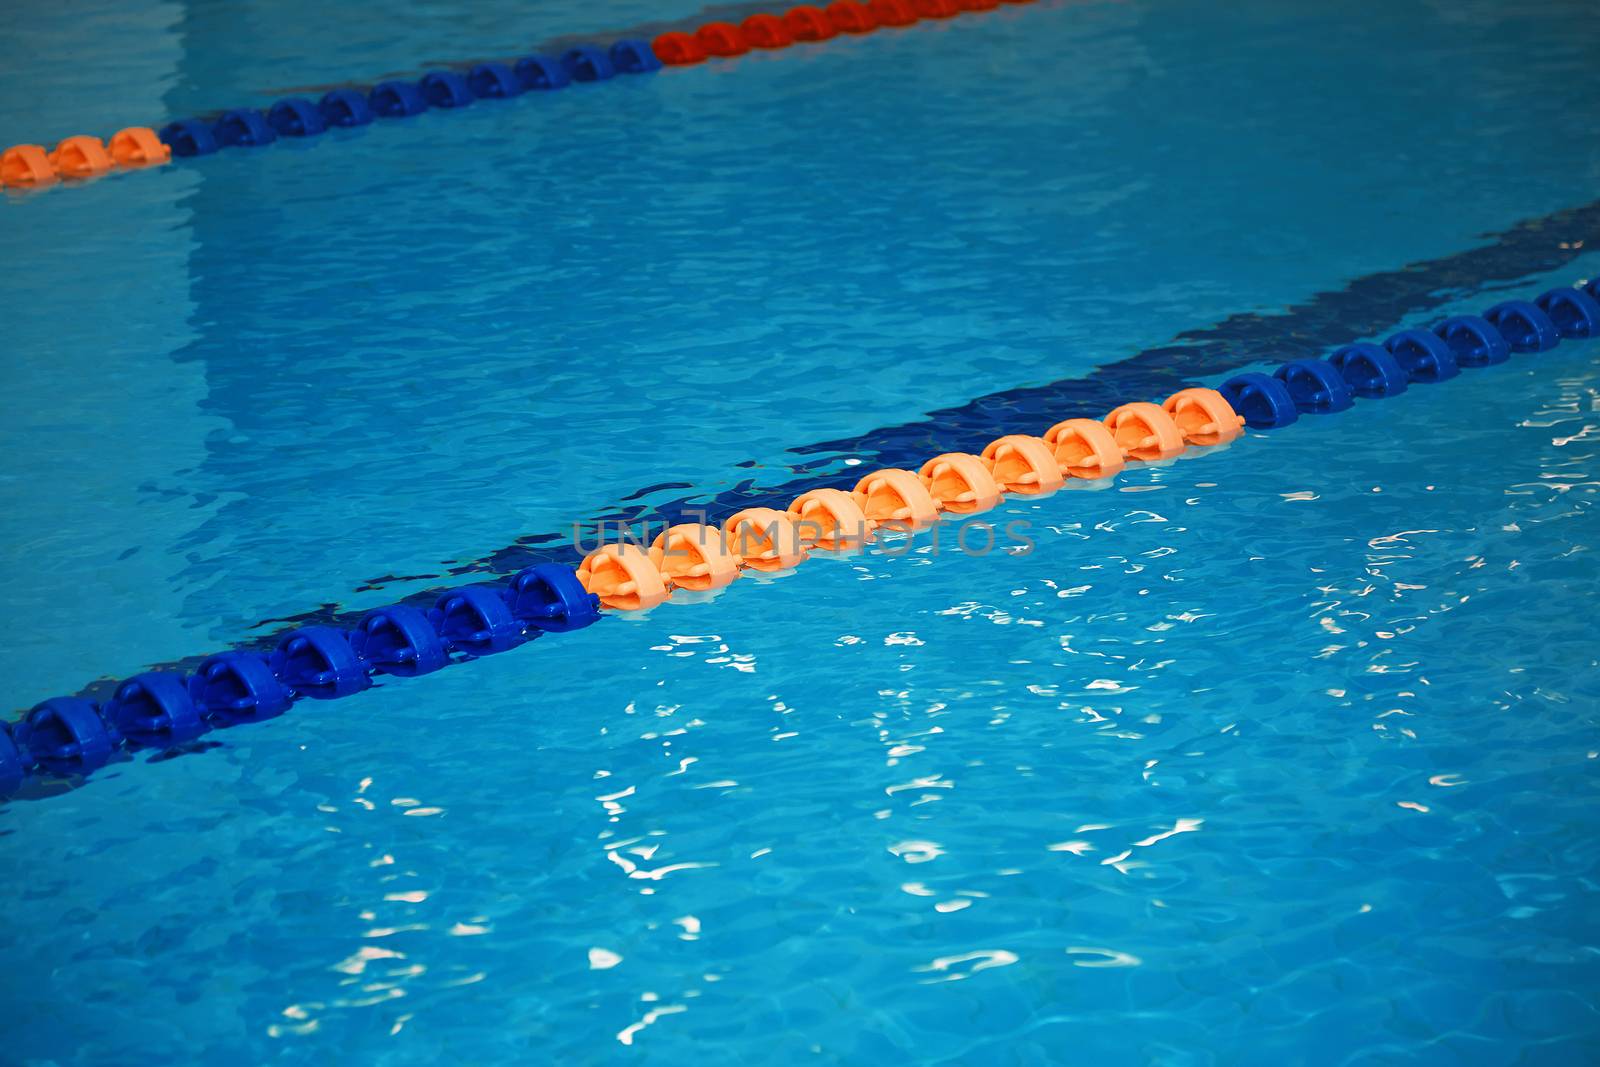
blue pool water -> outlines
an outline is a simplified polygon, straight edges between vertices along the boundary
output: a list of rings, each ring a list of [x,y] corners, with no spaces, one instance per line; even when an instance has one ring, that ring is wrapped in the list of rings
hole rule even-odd
[[[120,763],[73,788],[0,806],[0,1063],[331,1062],[1573,1064],[1600,1056],[1596,817],[1595,493],[1600,481],[1600,345],[1577,343],[1048,500],[1002,505],[1033,549],[971,557],[942,540],[804,567],[331,704],[301,704],[274,723],[217,732],[199,752]],[[1583,4],[1354,4],[1044,3],[197,161],[0,202],[9,262],[0,436],[7,455],[0,592],[11,625],[0,653],[12,707],[490,572],[548,553],[574,519],[738,496],[960,446],[991,423],[1033,433],[1122,388],[1143,399],[1168,364],[1210,383],[1277,354],[1304,354],[1598,274],[1595,23]],[[632,2],[460,14],[440,5],[105,4],[83,23],[18,12],[0,77],[0,141],[37,140],[270,100],[278,91],[520,51],[526,42],[696,14]]]

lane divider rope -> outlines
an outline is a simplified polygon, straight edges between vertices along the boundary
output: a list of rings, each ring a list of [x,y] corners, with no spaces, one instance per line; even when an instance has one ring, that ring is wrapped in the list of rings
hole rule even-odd
[[[314,137],[332,128],[361,127],[380,119],[407,118],[432,110],[459,110],[481,100],[506,100],[528,93],[562,89],[572,84],[607,81],[619,74],[648,74],[667,66],[688,66],[714,57],[733,58],[757,49],[768,50],[914,24],[924,18],[942,19],[966,12],[988,11],[1001,6],[1002,0],[835,0],[825,7],[802,5],[779,15],[755,14],[736,24],[714,20],[690,32],[666,32],[649,41],[628,38],[605,47],[578,44],[557,55],[529,55],[513,63],[481,62],[464,71],[434,70],[416,81],[388,80],[368,88],[336,88],[314,101],[298,96],[281,99],[263,109],[229,109],[213,120],[190,118],[167,123],[157,131],[135,126],[115,134],[108,145],[88,134],[64,138],[51,152],[36,144],[17,144],[0,152],[0,187],[35,190],[65,180],[81,184],[116,170],[164,165],[173,158],[204,157],[226,148],[266,146],[280,139]],[[1019,6],[1033,0],[1003,0]]]
[[[1600,278],[1585,287],[1555,287],[1532,301],[1505,300],[1482,314],[1449,317],[1432,328],[1399,330],[1382,344],[1345,344],[1324,360],[1293,359],[1270,373],[1237,373],[1217,389],[1183,388],[1159,405],[1138,401],[1120,405],[1102,419],[1070,418],[1052,425],[1043,435],[1007,434],[990,443],[981,454],[946,453],[929,458],[917,472],[893,467],[867,473],[851,491],[823,487],[803,492],[785,510],[746,507],[715,525],[688,522],[669,527],[646,548],[628,539],[602,545],[586,556],[577,570],[551,562],[524,569],[503,586],[473,584],[445,592],[429,612],[397,604],[368,612],[352,630],[313,624],[287,633],[270,655],[238,650],[211,655],[189,677],[172,671],[145,672],[122,682],[104,704],[76,696],[46,699],[15,724],[0,723],[0,798],[18,790],[31,777],[85,776],[128,750],[170,750],[190,743],[209,729],[274,718],[299,698],[334,699],[368,689],[375,674],[406,678],[431,673],[454,662],[504,652],[547,633],[582,629],[599,620],[600,610],[643,611],[669,600],[676,589],[702,591],[727,587],[747,570],[780,571],[799,565],[815,551],[859,550],[885,529],[914,535],[947,515],[965,517],[991,509],[1009,495],[1045,497],[1072,479],[1106,479],[1124,470],[1128,461],[1159,463],[1193,446],[1227,445],[1239,437],[1243,427],[1277,430],[1306,415],[1347,411],[1357,398],[1393,398],[1415,383],[1445,382],[1465,368],[1505,363],[1514,353],[1541,353],[1566,340],[1600,338]]]
[[[171,160],[171,148],[161,140],[153,130],[145,127],[130,127],[119,131],[107,142],[90,135],[77,135],[65,138],[52,150],[47,152],[42,146],[29,144],[13,146],[0,153],[0,185],[18,188],[34,188],[52,184],[62,178],[82,180],[96,178],[117,169],[137,169],[165,164]]]

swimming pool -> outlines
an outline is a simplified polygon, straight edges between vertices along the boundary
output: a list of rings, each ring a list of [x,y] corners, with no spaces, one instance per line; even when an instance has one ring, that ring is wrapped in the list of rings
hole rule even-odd
[[[1595,1055],[1594,836],[1596,346],[1575,343],[1123,477],[1112,487],[1002,503],[992,521],[1027,523],[1028,554],[918,549],[828,560],[411,680],[228,731],[173,759],[136,759],[0,807],[0,982],[10,1063],[286,1061],[1005,1062],[1577,1063]],[[1597,88],[1593,29],[1579,5],[1362,4],[1327,11],[1047,2],[218,156],[0,204],[14,248],[5,369],[7,674],[14,706],[562,554],[572,521],[755,498],[1142,399],[1595,276],[1597,150],[1583,106]],[[285,91],[515,53],[528,42],[698,14],[631,3],[512,11],[171,5],[125,14],[120,36],[21,18],[33,54],[4,65],[4,143],[271,101]],[[96,76],[50,62],[69,48]]]

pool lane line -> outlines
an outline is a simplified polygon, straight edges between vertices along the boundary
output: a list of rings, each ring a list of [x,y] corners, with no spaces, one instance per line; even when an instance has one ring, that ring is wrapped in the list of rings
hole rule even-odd
[[[1242,426],[1273,431],[1296,423],[1302,414],[1329,415],[1352,409],[1357,399],[1387,399],[1403,394],[1414,384],[1438,384],[1459,376],[1463,367],[1480,368],[1507,362],[1513,354],[1545,353],[1565,341],[1600,338],[1600,278],[1582,286],[1556,286],[1532,300],[1503,299],[1479,314],[1452,315],[1429,327],[1399,329],[1380,344],[1356,341],[1339,346],[1326,358],[1292,358],[1269,374],[1249,371],[1232,376],[1217,389],[1184,387],[1159,405],[1146,401],[1122,402],[1102,418],[1063,418],[1036,437],[1015,427],[976,452],[939,450],[949,443],[932,444],[906,466],[868,470],[848,489],[813,486],[782,508],[747,507],[708,524],[705,517],[668,527],[645,547],[624,530],[585,554],[576,573],[583,586],[612,611],[645,611],[668,601],[678,588],[699,592],[727,587],[747,571],[786,571],[805,561],[813,548],[835,551],[864,548],[881,528],[911,534],[946,519],[985,514],[1011,495],[1040,497],[1056,492],[1070,479],[1100,480],[1120,473],[1126,461],[1151,463],[1175,458],[1191,446],[1225,446],[1240,437]]]
[[[431,110],[458,110],[481,100],[504,100],[579,83],[608,81],[618,74],[652,74],[667,66],[689,66],[714,58],[736,58],[757,49],[767,51],[913,25],[921,21],[1029,4],[1035,0],[835,0],[824,7],[801,5],[776,15],[755,9],[737,23],[716,19],[685,30],[666,30],[650,40],[627,36],[602,45],[560,37],[561,52],[533,53],[512,61],[490,60],[448,64],[416,78],[391,78],[372,85],[341,85],[330,88],[315,101],[300,95],[285,96],[264,108],[236,108],[169,122],[155,131],[133,126],[114,135],[109,147],[96,136],[80,134],[62,139],[53,151],[36,144],[17,144],[0,152],[0,187],[32,191],[67,181],[77,184],[117,171],[162,166],[177,158],[207,156],[228,148],[260,148],[284,138],[316,137],[335,127],[361,127],[380,119],[410,118]]]
[[[743,0],[737,3],[707,5],[695,13],[667,20],[653,20],[597,33],[570,33],[558,35],[527,44],[525,52],[469,60],[449,59],[424,61],[420,67],[388,72],[360,81],[327,82],[261,88],[253,91],[253,95],[266,98],[293,96],[320,96],[337,89],[368,89],[377,82],[399,79],[419,79],[432,69],[447,69],[465,72],[483,62],[499,62],[512,67],[523,54],[559,55],[575,47],[591,43],[607,49],[617,41],[627,39],[651,40],[663,34],[676,31],[693,33],[700,25],[720,21],[739,21],[768,9],[768,0]],[[212,121],[224,113],[224,109],[217,109],[194,116]]]
[[[676,589],[714,590],[732,583],[746,570],[783,571],[803,562],[814,549],[846,551],[862,548],[880,529],[913,531],[930,527],[946,516],[982,513],[998,505],[1004,495],[1048,495],[1063,487],[1066,477],[1103,480],[1121,472],[1126,457],[1147,462],[1173,458],[1190,445],[1223,445],[1240,437],[1244,422],[1217,391],[1194,387],[1175,394],[1162,406],[1138,401],[1122,405],[1102,421],[1065,419],[1041,438],[1015,433],[993,441],[980,456],[950,453],[929,459],[918,476],[904,470],[877,470],[862,479],[853,494],[815,488],[790,504],[790,513],[748,508],[726,519],[723,529],[703,525],[679,526],[662,533],[648,551],[627,541],[600,546],[575,570],[560,564],[536,564],[500,587],[477,583],[449,590],[426,613],[408,605],[390,605],[367,612],[351,631],[324,625],[302,626],[284,636],[270,655],[237,649],[208,657],[190,676],[174,671],[143,672],[120,683],[105,703],[71,697],[51,698],[33,707],[19,725],[0,724],[0,797],[17,791],[34,779],[78,779],[145,749],[160,758],[190,750],[211,729],[277,718],[298,699],[337,699],[371,688],[374,674],[413,677],[438,671],[454,662],[508,651],[544,634],[584,628],[599,620],[601,604],[616,610],[643,610],[665,602]]]
[[[938,448],[973,451],[1014,424],[1019,412],[1045,418],[1087,416],[1113,408],[1129,396],[1160,396],[1245,366],[1315,356],[1338,347],[1351,336],[1371,336],[1408,317],[1436,310],[1466,291],[1480,291],[1560,269],[1600,242],[1600,199],[1591,203],[1518,222],[1476,248],[1363,276],[1275,313],[1239,312],[1213,325],[1182,332],[1171,341],[1101,366],[1081,376],[987,394],[906,423],[877,428],[863,434],[790,447],[789,477],[775,485],[762,485],[754,475],[729,489],[707,494],[684,482],[645,486],[626,495],[616,506],[565,530],[530,535],[466,561],[446,562],[441,574],[385,575],[366,579],[353,591],[368,592],[419,579],[509,574],[538,562],[578,563],[584,555],[572,542],[590,542],[600,528],[654,521],[687,522],[702,511],[729,512],[752,506],[776,506],[812,486],[846,488],[857,478],[855,461],[902,467]],[[335,605],[299,615],[256,622],[249,629],[310,622],[335,622],[350,616]],[[423,589],[407,596],[423,600],[438,595],[442,588]],[[735,466],[753,472],[765,469],[761,462],[749,459]],[[657,499],[672,490],[690,490],[689,495]]]
[[[377,576],[363,580],[352,591],[362,594],[420,580],[499,580],[545,562],[577,567],[585,554],[574,543],[593,544],[600,529],[651,522],[672,526],[756,506],[784,507],[799,494],[813,488],[849,488],[858,478],[859,465],[906,466],[939,449],[968,451],[1005,432],[1020,417],[1060,419],[1106,411],[1128,396],[1160,396],[1243,367],[1331,352],[1352,336],[1371,336],[1408,317],[1436,310],[1465,292],[1491,290],[1561,268],[1600,242],[1600,200],[1517,222],[1475,248],[1355,278],[1339,289],[1320,292],[1277,313],[1245,312],[1177,335],[1172,341],[1098,367],[1086,375],[988,394],[910,422],[791,448],[787,479],[763,485],[754,473],[730,488],[709,493],[687,483],[650,484],[624,496],[615,506],[565,530],[526,535],[505,546],[461,562],[447,562],[439,573]],[[292,615],[267,617],[245,626],[237,649],[264,653],[273,650],[288,632],[307,624],[353,629],[368,612],[329,601]],[[443,583],[403,593],[397,603],[425,611],[453,586]],[[107,700],[117,681],[101,676],[71,694],[84,699]],[[193,672],[207,656],[193,655],[147,666],[150,672]],[[752,472],[766,469],[763,463],[750,459],[734,466]],[[661,500],[676,489],[687,493]]]
[[[52,185],[63,179],[81,181],[100,177],[114,170],[135,170],[164,165],[171,160],[171,149],[148,127],[129,127],[118,131],[106,142],[95,136],[75,135],[62,139],[50,152],[35,144],[17,144],[0,153],[0,188],[33,189]]]
[[[210,657],[191,675],[148,671],[120,683],[107,703],[62,696],[39,703],[19,725],[0,724],[0,797],[43,777],[75,780],[144,749],[160,758],[190,749],[211,729],[274,718],[300,698],[334,699],[369,689],[374,673],[408,677],[434,672],[458,660],[505,652],[545,633],[579,629],[599,621],[599,606],[622,611],[647,610],[669,600],[675,590],[723,589],[749,570],[786,572],[818,549],[844,552],[862,550],[879,530],[916,531],[990,510],[1010,495],[1041,497],[1061,489],[1068,478],[1102,479],[1122,471],[1125,459],[1152,462],[1173,458],[1192,446],[1225,445],[1240,437],[1242,425],[1272,430],[1296,423],[1302,412],[1332,414],[1352,408],[1355,398],[1390,398],[1418,383],[1441,383],[1460,374],[1460,366],[1485,367],[1508,361],[1513,353],[1541,353],[1569,340],[1600,338],[1600,278],[1582,286],[1555,287],[1532,301],[1506,299],[1477,315],[1454,315],[1428,329],[1401,329],[1381,344],[1348,342],[1326,359],[1292,359],[1269,374],[1245,371],[1225,381],[1219,391],[1190,386],[1158,405],[1141,400],[1122,404],[1099,421],[1082,417],[1060,420],[1040,437],[1010,432],[989,443],[980,455],[946,451],[922,462],[916,473],[900,468],[871,470],[849,491],[812,486],[783,510],[747,507],[711,526],[701,521],[667,528],[647,549],[624,536],[587,553],[576,572],[561,564],[540,564],[517,574],[506,586],[470,585],[447,591],[427,613],[402,604],[367,611],[352,631],[316,624],[286,634],[269,656],[237,649]]]

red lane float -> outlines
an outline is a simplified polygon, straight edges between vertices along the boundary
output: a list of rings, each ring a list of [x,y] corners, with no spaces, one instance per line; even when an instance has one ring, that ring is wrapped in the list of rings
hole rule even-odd
[[[696,36],[684,32],[674,31],[658,35],[651,43],[651,50],[664,65],[671,66],[691,65],[704,61],[707,57],[706,48]]]
[[[750,51],[750,46],[737,26],[726,22],[712,22],[699,27],[694,35],[709,56],[728,57],[742,55]]]
[[[811,5],[802,5],[791,9],[782,16],[782,20],[796,42],[811,42],[831,39],[839,32],[822,9]]]
[[[852,34],[867,34],[878,28],[878,22],[869,6],[857,0],[835,0],[824,8],[824,12],[832,25],[840,32]]]
[[[772,14],[758,14],[747,17],[739,26],[745,39],[752,47],[764,49],[775,49],[789,46],[794,43],[794,37],[782,19]]]
[[[914,6],[919,17],[937,19],[950,18],[960,14],[962,9],[956,0],[914,0]]]
[[[919,21],[919,16],[909,0],[867,0],[867,5],[871,14],[879,26],[888,27],[901,27],[911,25]]]

